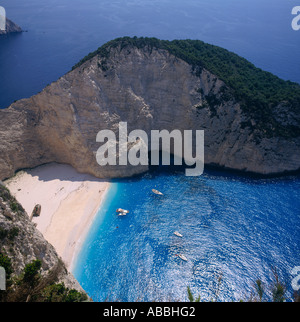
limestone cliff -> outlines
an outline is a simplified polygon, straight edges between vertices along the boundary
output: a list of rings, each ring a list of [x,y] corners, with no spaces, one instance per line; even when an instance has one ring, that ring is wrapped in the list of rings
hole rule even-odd
[[[22,31],[21,27],[20,27],[12,21],[6,18],[6,30],[4,31],[0,30],[0,35],[3,35],[11,33],[18,33],[22,32]]]
[[[107,46],[104,51],[89,56],[71,71],[33,97],[18,101],[5,110],[0,110],[0,180],[12,176],[17,169],[34,167],[41,164],[54,161],[69,164],[81,172],[89,173],[101,178],[130,176],[147,170],[147,166],[108,166],[102,167],[97,164],[95,154],[100,145],[96,141],[97,132],[104,129],[117,130],[119,121],[128,122],[128,130],[143,129],[150,135],[150,130],[205,130],[205,163],[222,167],[261,174],[275,174],[300,170],[300,139],[299,135],[300,121],[299,106],[292,107],[286,102],[278,103],[268,114],[281,130],[277,133],[274,125],[261,122],[246,111],[245,102],[242,102],[227,83],[215,74],[203,67],[198,68],[165,49],[156,47],[127,45],[115,42],[113,46]]]
[[[55,283],[64,283],[65,287],[71,289],[75,289],[83,293],[83,290],[73,276],[67,270],[62,260],[61,260],[53,246],[48,243],[30,220],[28,215],[17,201],[11,195],[9,191],[0,183],[0,265],[6,269],[7,285],[7,295],[1,290],[0,298],[0,302],[4,300],[11,301],[25,301],[30,293],[36,296],[41,294],[45,288]],[[25,284],[21,289],[21,276],[26,265],[36,260],[41,261],[41,268],[40,273],[42,277],[35,289],[29,287]],[[8,292],[9,286],[12,291]],[[16,282],[19,276],[19,283]]]

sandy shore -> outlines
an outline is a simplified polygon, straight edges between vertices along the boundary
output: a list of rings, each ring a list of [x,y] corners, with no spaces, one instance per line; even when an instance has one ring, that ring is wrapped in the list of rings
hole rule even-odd
[[[19,172],[12,178],[6,181],[5,184],[30,216],[35,205],[40,203],[41,207],[41,216],[32,218],[40,232],[44,235],[45,239],[53,245],[66,264],[71,270],[73,261],[97,212],[105,195],[109,186],[109,182],[101,180],[89,175],[79,173],[70,166],[58,164],[48,164],[29,170]]]

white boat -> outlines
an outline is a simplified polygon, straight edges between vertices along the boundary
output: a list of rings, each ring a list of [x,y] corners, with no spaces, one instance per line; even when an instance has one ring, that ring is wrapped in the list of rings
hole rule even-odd
[[[188,260],[184,255],[180,254],[176,255],[184,261],[188,261]]]
[[[152,189],[152,192],[158,195],[162,195],[164,194],[159,191],[155,189]]]
[[[125,212],[121,212],[117,215],[120,216],[126,216],[128,214]]]
[[[118,213],[126,213],[126,214],[130,212],[127,210],[121,209],[123,208],[119,208],[115,211]]]
[[[175,231],[174,234],[179,237],[183,237],[184,236],[177,231]]]

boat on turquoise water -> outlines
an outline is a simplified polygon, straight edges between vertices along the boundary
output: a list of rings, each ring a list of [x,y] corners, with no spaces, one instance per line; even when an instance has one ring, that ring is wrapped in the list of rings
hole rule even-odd
[[[119,211],[118,216],[126,216],[128,214],[125,212],[120,212]]]
[[[152,192],[158,195],[162,195],[164,194],[159,191],[155,189],[152,189]]]
[[[119,208],[115,211],[118,213],[125,213],[125,214],[129,213],[129,210],[125,210],[121,208]]]
[[[177,256],[184,261],[188,261],[188,259],[182,254],[175,254],[175,256]]]
[[[183,237],[184,236],[177,231],[175,231],[174,234],[179,237]]]

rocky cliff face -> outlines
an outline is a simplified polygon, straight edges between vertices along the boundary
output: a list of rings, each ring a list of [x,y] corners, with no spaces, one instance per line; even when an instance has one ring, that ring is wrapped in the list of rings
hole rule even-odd
[[[0,35],[3,35],[11,33],[18,33],[22,32],[22,29],[16,24],[10,20],[8,19],[6,19],[6,30],[4,31],[0,30]]]
[[[7,189],[0,184],[0,257],[3,256],[10,258],[11,262],[12,276],[19,276],[23,271],[26,265],[35,260],[41,260],[41,274],[44,278],[43,285],[44,288],[53,283],[63,283],[70,289],[76,289],[82,293],[82,289],[73,276],[67,270],[64,264],[56,252],[53,246],[48,243],[30,220],[22,207],[11,195]],[[49,280],[47,285],[47,276]],[[49,276],[51,271],[51,279]]]
[[[34,167],[41,164],[54,161],[69,164],[81,172],[89,173],[101,178],[130,176],[147,170],[147,166],[108,166],[102,167],[97,164],[95,154],[100,145],[96,140],[97,132],[106,128],[117,132],[119,121],[128,122],[128,130],[141,129],[150,134],[150,130],[205,130],[205,163],[233,169],[263,174],[275,174],[298,170],[300,166],[300,137],[288,138],[277,136],[267,137],[262,130],[255,131],[255,121],[242,111],[241,105],[231,94],[230,88],[210,71],[203,69],[196,75],[191,65],[162,49],[138,48],[130,45],[124,48],[117,46],[109,49],[109,55],[103,57],[96,55],[46,88],[40,93],[30,98],[18,101],[5,110],[0,110],[0,180],[12,176],[17,169]],[[274,109],[277,118],[283,125],[294,123],[299,127],[299,115],[291,118],[291,113],[283,104]],[[213,101],[207,99],[213,97]]]

